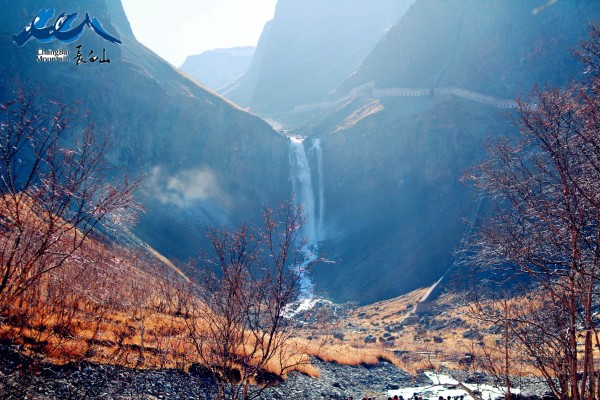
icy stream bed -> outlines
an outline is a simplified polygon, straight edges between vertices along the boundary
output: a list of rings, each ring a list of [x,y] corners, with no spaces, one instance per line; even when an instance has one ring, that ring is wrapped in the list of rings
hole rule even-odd
[[[468,392],[458,386],[459,382],[450,376],[443,374],[439,374],[428,370],[425,374],[433,384],[424,386],[409,387],[388,391],[388,396],[402,396],[406,399],[413,397],[416,395],[425,399],[436,400],[441,396],[445,398],[449,396],[454,399],[456,397],[464,396],[464,399],[472,399]],[[493,399],[504,396],[505,388],[497,388],[489,385],[481,384],[463,384],[473,392],[480,394],[484,400]],[[517,394],[520,390],[512,388],[511,392]]]

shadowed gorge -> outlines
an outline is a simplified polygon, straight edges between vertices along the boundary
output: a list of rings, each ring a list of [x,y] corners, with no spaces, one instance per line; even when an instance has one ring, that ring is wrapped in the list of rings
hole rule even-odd
[[[473,193],[458,179],[482,157],[487,139],[515,131],[509,121],[512,111],[496,105],[529,91],[534,81],[560,85],[575,75],[579,67],[568,52],[585,35],[587,22],[600,12],[595,4],[562,2],[537,12],[524,2],[423,1],[355,3],[351,7],[319,3],[307,8],[285,0],[278,4],[274,20],[266,25],[247,74],[223,92],[233,100],[268,113],[296,108],[296,113],[274,115],[275,122],[282,115],[289,135],[309,136],[303,143],[313,199],[305,205],[321,255],[334,262],[317,266],[312,275],[318,291],[338,301],[354,300],[364,303],[395,296],[436,281],[450,266],[473,206]],[[111,64],[36,63],[34,44],[17,48],[9,40],[46,3],[31,1],[11,5],[1,19],[2,50],[7,56],[0,81],[5,95],[21,86],[41,89],[42,96],[82,101],[80,108],[89,111],[99,131],[109,135],[114,145],[108,161],[133,176],[146,176],[139,197],[146,210],[133,232],[168,257],[184,260],[197,253],[206,225],[226,226],[256,218],[261,205],[291,197],[293,187],[289,140],[261,120],[190,80],[135,40],[120,2],[95,0],[83,6],[64,0],[52,6],[98,17],[107,31],[117,35],[124,44],[116,46],[89,32],[80,38],[84,50],[106,51]],[[327,108],[298,109],[299,105],[329,100]],[[67,47],[74,56],[76,48],[52,42],[50,48]]]
[[[535,83],[562,85],[577,76],[581,68],[569,53],[587,34],[588,22],[600,15],[600,7],[594,4],[562,1],[540,10],[526,2],[424,0],[415,2],[381,39],[356,70],[326,98],[297,106],[291,112],[271,115],[292,132],[308,136],[305,147],[309,149],[311,137],[320,139],[323,152],[321,177],[324,181],[324,217],[320,252],[334,263],[317,265],[313,274],[316,285],[328,296],[337,301],[355,300],[364,303],[385,299],[435,282],[452,264],[475,203],[474,192],[459,179],[484,156],[486,142],[502,135],[515,136],[516,130],[510,121],[514,117],[515,97],[527,95]],[[273,25],[295,14],[282,7],[263,34],[273,41]],[[311,159],[312,185],[316,194],[317,162]],[[283,60],[297,53],[280,49],[276,60]],[[324,51],[325,46],[314,45],[312,52]],[[298,81],[288,77],[288,85]]]

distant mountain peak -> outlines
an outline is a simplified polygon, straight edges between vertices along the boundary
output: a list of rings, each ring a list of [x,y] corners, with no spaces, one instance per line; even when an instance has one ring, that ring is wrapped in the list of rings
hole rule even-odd
[[[253,46],[240,46],[242,47],[222,48],[206,51],[198,55],[190,55],[180,67],[181,70],[208,87],[216,91],[221,88],[230,84],[245,73],[248,69],[256,48]]]

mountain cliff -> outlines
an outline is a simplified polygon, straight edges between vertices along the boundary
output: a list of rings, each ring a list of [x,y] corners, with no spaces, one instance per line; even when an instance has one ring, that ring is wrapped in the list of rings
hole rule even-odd
[[[290,110],[296,105],[321,101],[357,67],[389,27],[398,20],[414,0],[331,0],[326,2],[315,0],[280,0],[277,4],[274,19],[265,26],[257,47],[257,51],[247,74],[223,92],[226,97],[243,106],[249,106],[254,112],[267,113]]]
[[[185,61],[179,68],[188,75],[215,91],[232,83],[247,71],[255,51],[255,47],[248,46],[246,47],[237,47],[226,49],[216,49],[204,52],[201,54],[188,56]]]
[[[48,1],[28,0],[6,3],[0,16],[0,51],[3,56],[0,66],[0,102],[10,98],[13,90],[25,89],[39,97],[55,99],[68,104],[79,100],[81,112],[88,111],[97,131],[109,137],[113,147],[108,159],[117,169],[114,175],[146,176],[139,197],[146,211],[134,230],[136,234],[167,256],[183,259],[196,255],[207,224],[236,223],[257,214],[263,203],[272,203],[289,197],[286,141],[262,120],[241,110],[233,104],[188,78],[137,41],[132,32],[119,0],[94,0],[83,2],[68,0]],[[54,8],[56,12],[50,23],[62,12],[79,13],[76,24],[83,20],[86,13],[98,19],[105,30],[119,38],[123,44],[116,45],[104,40],[91,29],[86,29],[81,37],[71,45],[59,42],[41,43],[32,40],[22,47],[16,47],[11,36],[21,31],[39,11],[47,8]],[[62,49],[70,52],[66,62],[36,62],[38,49]],[[103,49],[110,63],[90,62],[90,50],[102,58]],[[82,57],[89,62],[76,65],[77,45],[81,45]]]
[[[320,254],[334,262],[317,265],[312,276],[318,290],[338,301],[355,300],[364,303],[392,297],[435,282],[451,265],[476,204],[471,190],[459,181],[464,172],[482,158],[486,141],[503,134],[513,135],[511,98],[529,92],[534,82],[562,85],[581,69],[568,52],[586,35],[588,21],[600,18],[600,6],[595,2],[578,1],[538,2],[487,0],[419,0],[404,14],[411,1],[324,2],[280,0],[274,20],[266,25],[247,74],[228,89],[231,96],[258,111],[272,113],[310,102],[331,101],[299,115],[295,133],[312,136],[303,142],[307,162],[295,162],[310,165],[312,193],[320,193],[311,201],[315,237],[320,240]],[[10,98],[12,90],[24,87],[40,96],[68,102],[81,101],[80,108],[89,111],[98,131],[108,136],[114,144],[108,160],[122,173],[146,177],[139,198],[146,210],[134,232],[166,256],[184,259],[197,254],[205,225],[228,225],[252,218],[263,204],[287,199],[300,179],[290,181],[289,141],[268,124],[193,81],[136,41],[119,0],[92,0],[83,4],[72,0],[9,2],[0,18],[0,102]],[[41,9],[53,7],[58,12],[79,12],[79,22],[87,12],[123,42],[119,45],[110,44],[88,28],[74,44],[30,42],[19,48],[11,40]],[[36,62],[38,49],[69,50],[68,62]],[[91,63],[90,49],[100,56],[104,50],[111,63]],[[78,44],[88,63],[75,65]],[[386,34],[384,28],[394,22],[403,15]]]
[[[372,80],[377,87],[412,87],[427,88],[453,86],[497,96],[510,98],[527,93],[534,84],[563,84],[574,76],[578,67],[569,53],[586,34],[589,22],[599,17],[600,5],[594,2],[561,0],[556,2],[530,1],[465,0],[459,1],[418,0],[401,21],[392,27],[389,32],[372,51],[355,74],[337,90],[342,92]]]
[[[316,120],[309,134],[321,139],[326,206],[322,253],[335,262],[316,266],[314,278],[322,290],[338,301],[353,300],[365,303],[387,298],[433,283],[451,266],[477,202],[471,189],[459,181],[461,176],[483,156],[486,142],[501,135],[516,135],[510,121],[514,116],[509,99],[529,93],[534,83],[560,85],[577,76],[581,67],[569,52],[587,35],[589,21],[600,18],[600,4],[591,2],[561,1],[538,8],[544,2],[501,1],[418,0],[372,51],[358,70],[335,90],[339,98]],[[350,91],[363,85],[359,91]]]

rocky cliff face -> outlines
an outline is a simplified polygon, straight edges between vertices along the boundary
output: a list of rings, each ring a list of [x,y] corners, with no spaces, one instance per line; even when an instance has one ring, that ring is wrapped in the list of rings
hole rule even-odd
[[[326,220],[321,252],[336,263],[318,265],[312,274],[320,289],[338,301],[353,300],[365,303],[393,297],[417,288],[433,284],[452,264],[454,257],[453,251],[458,248],[469,217],[475,205],[474,195],[468,186],[460,181],[461,176],[482,157],[486,139],[497,134],[511,134],[513,130],[505,112],[488,106],[450,98],[432,98],[410,99],[398,98],[376,99],[361,98],[354,101],[316,129],[322,139],[325,188]],[[351,124],[347,120],[358,112],[372,114]]]
[[[568,53],[586,33],[587,21],[600,18],[600,6],[594,1],[558,1],[541,8],[520,0],[418,0],[378,44],[355,74],[345,79],[364,58],[375,41],[411,1],[331,1],[324,2],[280,0],[274,20],[266,26],[248,74],[229,89],[257,110],[288,110],[296,105],[323,100],[337,87],[331,99],[342,98],[353,88],[374,81],[374,88],[401,87],[426,89],[420,96],[377,95],[369,86],[313,117],[310,110],[302,115],[301,127],[311,117],[311,129],[297,132],[321,139],[319,158],[309,152],[314,193],[322,180],[324,199],[315,199],[316,210],[324,203],[323,224],[316,236],[322,240],[320,254],[334,261],[316,267],[313,278],[320,291],[339,301],[354,300],[364,303],[391,297],[435,282],[450,265],[474,206],[473,192],[458,181],[465,171],[483,157],[485,141],[496,136],[516,133],[509,120],[512,112],[452,94],[436,94],[434,88],[455,87],[506,99],[529,92],[534,82],[562,85],[581,68]],[[140,197],[147,211],[134,231],[167,256],[181,258],[195,255],[206,224],[232,224],[255,215],[262,204],[277,202],[292,193],[287,140],[262,121],[185,77],[135,40],[118,0],[93,0],[82,4],[73,0],[41,1],[26,0],[7,4],[0,16],[0,101],[11,97],[10,91],[22,85],[43,97],[82,102],[81,109],[89,110],[99,132],[111,136],[114,145],[109,162],[134,175],[147,176]],[[41,8],[91,14],[124,42],[121,46],[111,45],[89,30],[73,45],[29,43],[20,49],[12,43],[11,35],[21,30]],[[77,43],[97,53],[105,49],[111,64],[36,63],[37,48],[67,48],[74,57]]]
[[[98,132],[110,136],[113,146],[108,160],[115,166],[117,175],[127,172],[135,177],[145,175],[144,186],[138,195],[146,210],[135,230],[137,234],[166,255],[183,259],[195,255],[207,224],[236,223],[257,214],[263,203],[273,203],[289,196],[286,141],[264,122],[187,78],[138,42],[132,33],[119,0],[96,0],[84,2],[69,0],[50,1],[28,0],[4,5],[0,20],[0,101],[10,98],[14,89],[24,88],[42,98],[55,98],[66,103],[81,101],[79,108],[89,112]],[[56,8],[55,19],[60,12],[81,13],[74,25],[82,21],[86,12],[99,20],[104,28],[122,41],[120,46],[105,41],[88,28],[76,43],[66,44],[56,41],[46,44],[31,41],[21,48],[12,43],[11,35],[21,31],[42,8]],[[38,49],[64,49],[70,52],[67,62],[42,63],[35,60]],[[101,56],[104,48],[111,63],[75,64],[76,45],[82,45],[83,56],[87,58],[90,50]]]
[[[299,104],[321,101],[357,67],[389,27],[398,20],[414,0],[333,0],[325,2],[316,0],[279,0],[277,6],[274,19],[265,27],[257,48],[249,73],[223,93],[228,98],[259,113],[269,113],[288,110]]]
[[[531,2],[486,0],[482,1],[472,0],[419,0],[376,46],[358,70],[338,91],[344,91],[374,79],[376,87],[421,87],[425,88],[455,86],[492,95],[511,98],[528,93],[533,84],[563,84],[574,76],[579,69],[569,52],[587,32],[589,22],[600,17],[600,4],[581,1]]]
[[[246,47],[238,47],[226,49],[217,49],[204,52],[201,54],[188,56],[180,68],[184,72],[193,78],[215,91],[229,85],[244,74],[247,71],[255,51],[255,47],[250,46]]]
[[[514,112],[453,95],[436,95],[431,89],[452,86],[490,95],[509,98],[530,92],[534,83],[560,85],[577,76],[580,66],[569,53],[587,34],[587,23],[600,15],[600,7],[597,3],[560,1],[539,10],[533,2],[508,1],[418,0],[381,41],[356,73],[337,89],[339,95],[348,93],[350,89],[374,80],[375,88],[398,87],[425,88],[425,96],[381,96],[368,87],[353,98],[339,103],[323,115],[312,130],[312,134],[321,138],[325,187],[326,220],[322,252],[336,263],[319,265],[314,272],[314,279],[323,292],[340,301],[352,299],[364,303],[387,298],[433,283],[451,266],[475,203],[473,191],[458,179],[484,155],[485,144],[490,138],[517,133],[510,120]]]

